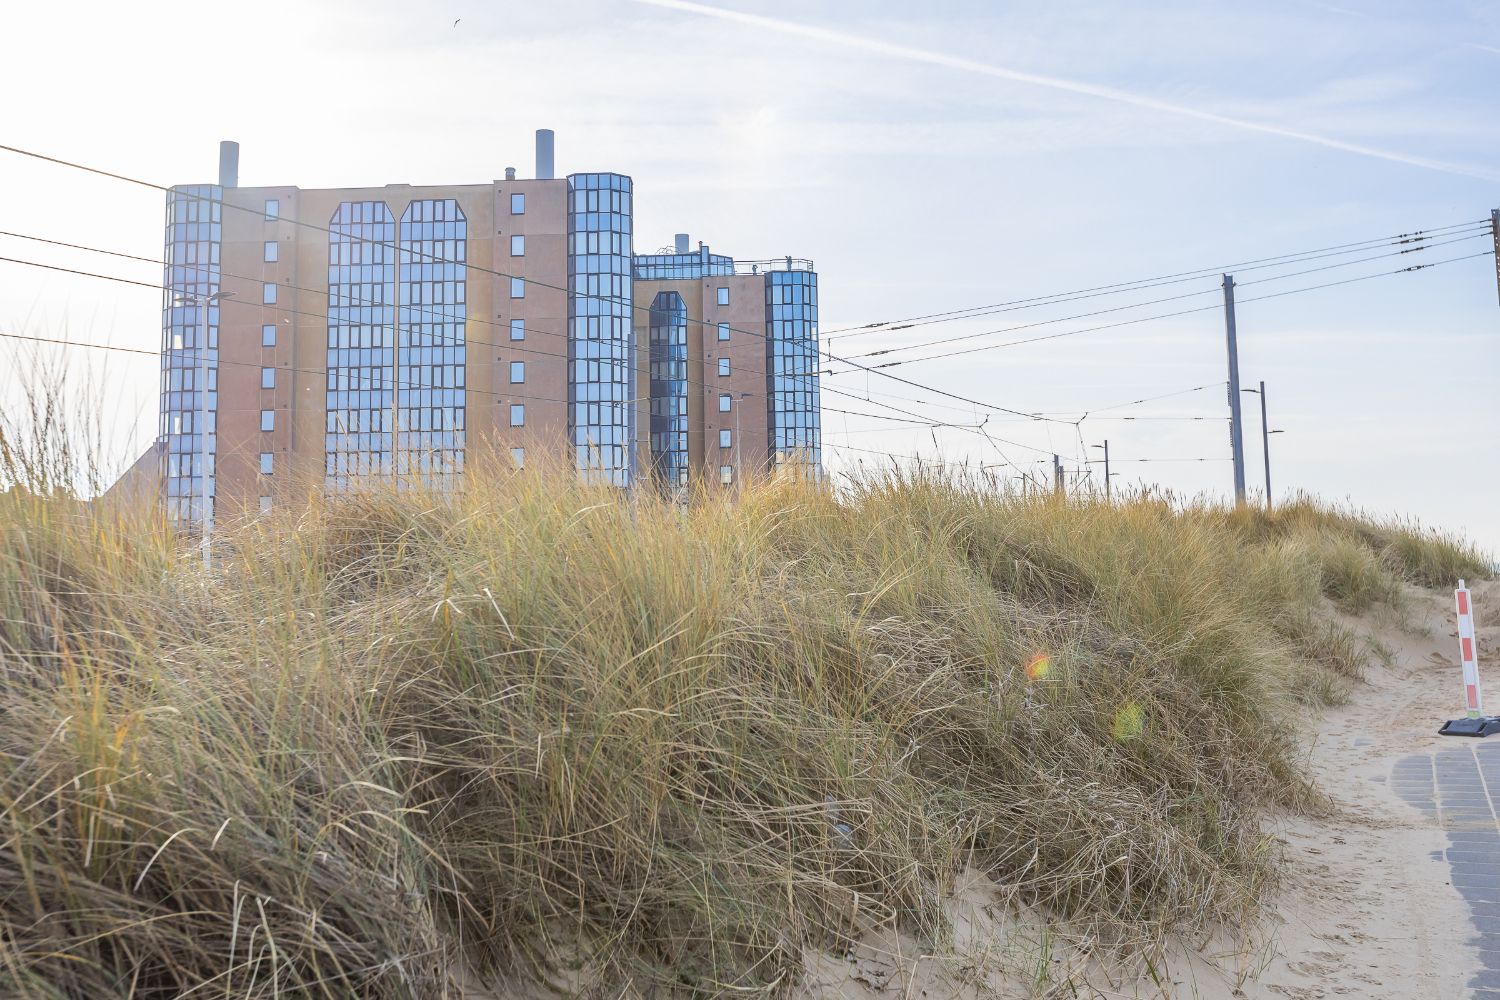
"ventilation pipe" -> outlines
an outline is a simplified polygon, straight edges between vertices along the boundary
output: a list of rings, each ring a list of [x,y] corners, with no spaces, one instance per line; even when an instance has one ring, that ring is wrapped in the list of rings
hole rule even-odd
[[[238,184],[239,146],[236,141],[225,140],[220,142],[219,157],[219,186],[225,188],[235,188]]]
[[[505,180],[512,181],[516,179],[516,168],[512,167],[505,167],[504,174]]]
[[[549,180],[554,178],[554,132],[550,129],[537,129],[535,135],[536,178],[540,180]]]

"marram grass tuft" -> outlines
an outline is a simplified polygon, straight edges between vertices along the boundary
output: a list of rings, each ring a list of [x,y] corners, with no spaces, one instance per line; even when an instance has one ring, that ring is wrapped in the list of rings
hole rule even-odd
[[[1058,919],[1091,923],[1124,943],[1247,920],[1277,880],[1261,823],[1267,811],[1316,801],[1299,773],[1292,728],[1300,707],[1358,668],[1363,652],[1327,628],[1323,597],[1355,607],[1393,598],[1398,577],[1436,585],[1479,558],[1459,543],[1302,504],[1269,516],[1141,499],[1113,505],[998,495],[977,484],[919,473],[890,473],[833,490],[780,481],[684,506],[584,487],[569,476],[531,472],[474,479],[453,499],[413,489],[365,494],[223,527],[212,577],[156,518],[13,490],[0,504],[0,995],[43,998],[308,997],[432,998],[459,995],[459,982],[515,981],[574,965],[614,995],[777,994],[795,981],[805,947],[828,948],[889,922],[931,941],[943,935],[940,897],[969,864]]]

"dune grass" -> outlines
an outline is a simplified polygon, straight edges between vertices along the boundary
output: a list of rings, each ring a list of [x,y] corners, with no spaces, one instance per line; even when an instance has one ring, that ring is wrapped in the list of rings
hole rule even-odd
[[[830,947],[891,922],[928,941],[943,935],[939,898],[961,869],[973,865],[1048,915],[1098,926],[1124,947],[1251,916],[1278,876],[1262,822],[1269,809],[1306,807],[1317,798],[1298,772],[1293,725],[1302,706],[1329,697],[1365,654],[1319,612],[1325,595],[1354,609],[1395,597],[1398,579],[1452,585],[1442,574],[1482,577],[1483,561],[1460,543],[1302,503],[1270,515],[1140,499],[1116,505],[997,494],[977,483],[901,471],[830,490],[788,480],[682,506],[585,487],[570,476],[531,472],[473,479],[458,498],[393,489],[224,526],[212,577],[155,516],[15,490],[0,497],[0,995],[48,998],[456,996],[456,982],[528,979],[571,965],[612,994],[775,995],[795,983],[805,947]]]

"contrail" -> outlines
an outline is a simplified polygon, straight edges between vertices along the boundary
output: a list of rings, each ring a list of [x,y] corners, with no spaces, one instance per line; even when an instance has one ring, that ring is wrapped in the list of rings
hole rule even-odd
[[[1027,72],[947,54],[787,20],[729,10],[688,0],[636,0],[636,2],[710,17],[917,62],[1064,91],[1245,130],[1283,137],[1363,156],[1468,177],[1493,181],[1500,180],[1500,173],[1487,172],[1452,163],[1362,145],[1275,125],[1230,117],[1110,87]]]

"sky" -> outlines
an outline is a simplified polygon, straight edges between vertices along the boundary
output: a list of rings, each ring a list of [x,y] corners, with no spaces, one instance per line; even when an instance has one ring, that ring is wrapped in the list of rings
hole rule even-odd
[[[13,44],[0,68],[0,142],[163,184],[212,182],[221,138],[241,142],[241,184],[319,186],[485,182],[512,166],[531,174],[533,129],[556,129],[558,173],[610,169],[635,179],[637,252],[669,245],[676,231],[743,259],[793,255],[817,261],[825,348],[860,364],[915,359],[877,374],[835,361],[823,383],[825,460],[834,469],[916,455],[1042,478],[1058,453],[1069,476],[1100,484],[1099,445],[1108,439],[1117,485],[1157,484],[1185,496],[1227,496],[1231,486],[1220,270],[1236,271],[1241,381],[1267,387],[1274,496],[1299,491],[1465,533],[1500,553],[1500,301],[1493,255],[1256,301],[1252,298],[1491,250],[1481,223],[1500,202],[1500,6],[1477,2],[1214,2],[783,0],[557,0],[528,4],[474,0],[126,4],[10,5],[0,19]],[[0,151],[0,230],[159,258],[162,194]],[[155,351],[160,341],[159,294],[0,261],[0,331]],[[157,363],[150,355],[67,348],[67,358],[99,386],[110,445],[118,461],[138,455],[154,435]],[[1190,281],[873,333],[850,328],[1198,271]],[[157,282],[157,267],[0,236],[0,255]],[[1256,493],[1264,482],[1258,401],[1245,394],[1247,479]],[[1363,252],[1260,268],[1227,266],[1369,241]],[[1428,249],[1394,258],[1387,236],[1444,227]],[[910,424],[832,411],[894,414],[893,406],[921,416]],[[1057,333],[1069,335],[997,348],[990,345]],[[942,347],[923,344],[994,331]]]

